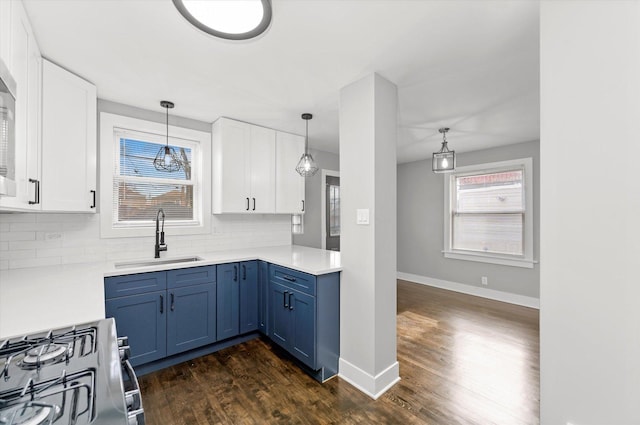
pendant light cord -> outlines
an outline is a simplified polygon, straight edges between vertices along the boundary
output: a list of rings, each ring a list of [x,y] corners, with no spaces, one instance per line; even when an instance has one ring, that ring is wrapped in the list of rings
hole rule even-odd
[[[308,121],[310,120],[306,119],[306,129],[305,146],[305,154],[308,154]]]
[[[168,109],[170,108],[166,107],[166,144],[168,148]]]

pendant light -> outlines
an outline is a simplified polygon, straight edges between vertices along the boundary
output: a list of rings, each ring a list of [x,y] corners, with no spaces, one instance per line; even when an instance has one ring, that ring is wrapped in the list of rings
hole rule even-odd
[[[318,167],[315,162],[312,156],[308,151],[308,121],[312,118],[312,114],[308,113],[303,113],[301,117],[306,121],[305,150],[300,159],[296,167],[296,171],[303,177],[310,177],[316,174]]]
[[[159,150],[153,162],[155,169],[159,171],[170,172],[176,172],[183,168],[182,163],[173,147],[169,146],[168,135],[168,110],[174,107],[174,103],[167,101],[161,101],[160,103],[162,107],[166,108],[166,146],[162,146]]]
[[[446,134],[450,129],[445,127],[439,129],[439,133],[443,134],[443,140],[441,149],[437,152],[433,153],[432,166],[433,172],[438,173],[442,173],[451,171],[455,170],[455,151],[449,150],[447,145]]]

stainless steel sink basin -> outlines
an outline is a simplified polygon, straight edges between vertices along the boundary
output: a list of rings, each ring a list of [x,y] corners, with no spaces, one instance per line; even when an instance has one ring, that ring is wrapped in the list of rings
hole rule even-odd
[[[149,267],[153,266],[164,265],[178,264],[194,262],[202,261],[202,258],[195,256],[190,257],[161,259],[144,260],[144,261],[127,262],[115,263],[115,269],[128,268]]]

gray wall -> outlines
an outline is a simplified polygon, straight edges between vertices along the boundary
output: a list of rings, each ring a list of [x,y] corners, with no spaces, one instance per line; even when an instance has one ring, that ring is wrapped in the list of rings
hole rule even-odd
[[[398,249],[397,254],[398,271],[412,274],[532,297],[539,298],[539,263],[532,269],[444,258],[442,253],[444,233],[444,175],[431,172],[431,159],[398,165]],[[540,169],[539,140],[508,146],[458,154],[457,165],[462,166],[528,157],[533,157],[534,173],[534,260],[539,261],[540,209]],[[488,276],[488,286],[481,285],[481,276]]]
[[[305,186],[305,203],[306,211],[304,217],[304,234],[298,235],[293,235],[293,244],[317,248],[322,248],[321,219],[321,211],[323,207],[321,204],[321,191],[324,186],[322,183],[321,170],[323,169],[335,171],[339,171],[339,157],[337,154],[309,149],[320,169],[314,176],[306,179]]]

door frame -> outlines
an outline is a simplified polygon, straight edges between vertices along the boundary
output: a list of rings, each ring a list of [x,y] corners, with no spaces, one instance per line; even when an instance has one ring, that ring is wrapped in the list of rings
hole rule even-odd
[[[322,169],[321,172],[321,230],[321,245],[322,249],[326,249],[326,231],[327,233],[326,224],[326,177],[329,176],[336,177],[340,177],[340,172],[332,170]]]

